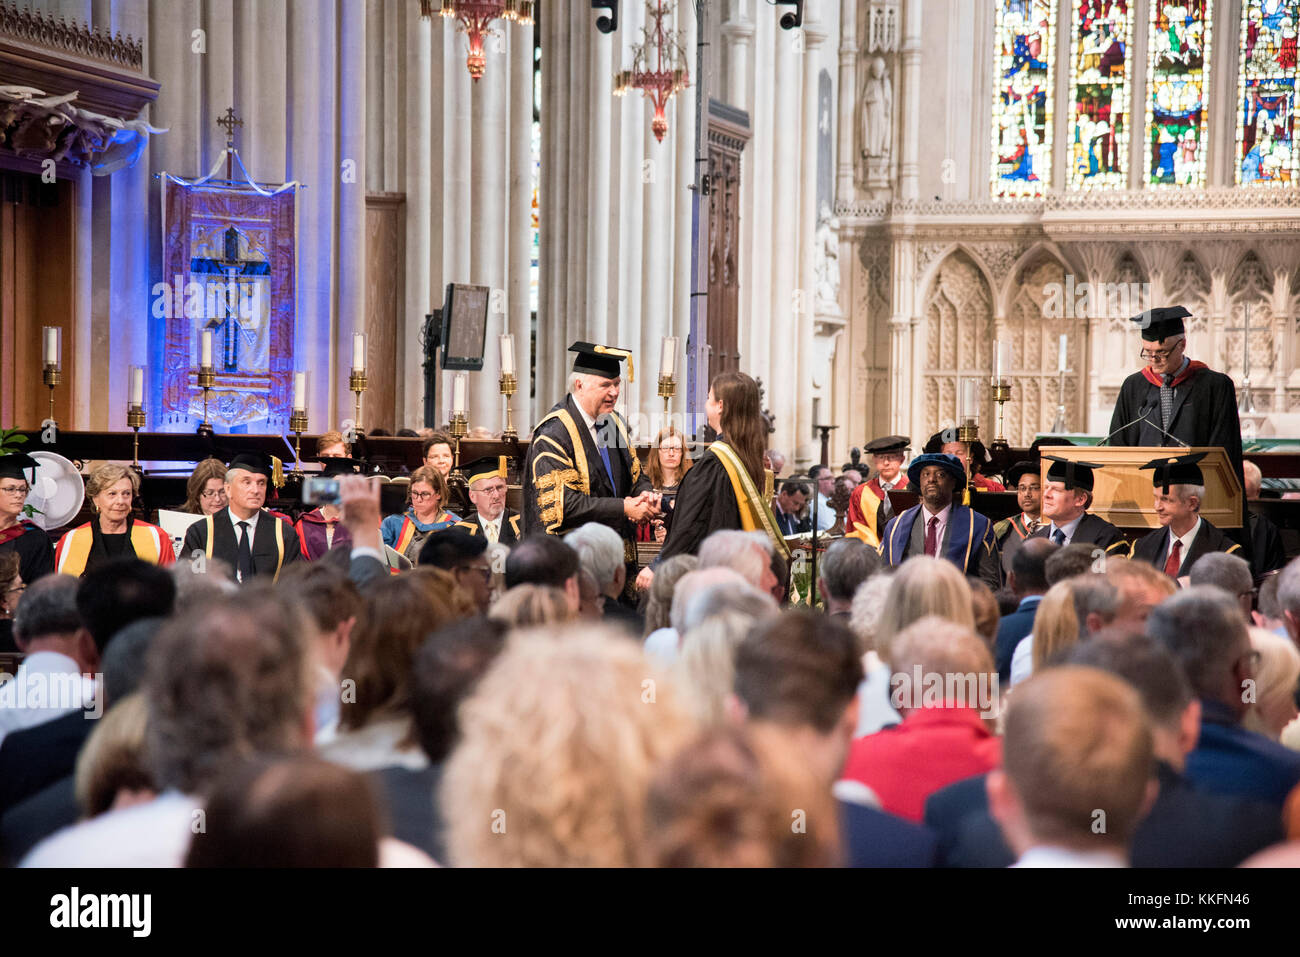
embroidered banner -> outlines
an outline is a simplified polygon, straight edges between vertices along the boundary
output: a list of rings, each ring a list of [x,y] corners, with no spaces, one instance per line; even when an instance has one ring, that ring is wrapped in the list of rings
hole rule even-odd
[[[155,315],[165,319],[162,356],[162,430],[188,430],[203,420],[203,393],[196,383],[204,330],[212,331],[212,359],[217,377],[209,398],[208,419],[218,431],[236,431],[254,434],[284,434],[290,412],[295,333],[295,189],[270,192],[238,185],[187,183],[163,176],[163,281],[154,287]]]

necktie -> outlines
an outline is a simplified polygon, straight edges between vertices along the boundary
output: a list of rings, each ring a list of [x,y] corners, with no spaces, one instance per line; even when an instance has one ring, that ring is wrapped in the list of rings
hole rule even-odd
[[[929,519],[924,544],[925,555],[933,557],[937,555],[937,535],[938,517],[932,517]]]
[[[892,517],[893,512],[888,492],[894,487],[890,484],[882,482],[881,486],[883,493],[883,512],[886,519]]]
[[[251,546],[249,539],[249,523],[241,520],[238,524],[240,532],[237,555],[237,572],[241,582],[251,578],[253,573]]]
[[[484,528],[486,537],[490,543],[496,543],[498,540],[498,535],[496,523],[490,522],[484,525]]]
[[[1052,532],[1052,537],[1056,544],[1064,546],[1065,542],[1065,534],[1061,529],[1057,528]]]
[[[611,487],[617,490],[608,450],[604,442],[603,429],[597,426],[595,434],[597,448],[605,469],[610,481]]]
[[[1171,549],[1166,563],[1164,569],[1165,574],[1173,578],[1177,578],[1181,563],[1181,540],[1175,540]]]
[[[1168,431],[1172,415],[1173,394],[1172,383],[1174,378],[1173,374],[1165,374],[1160,389],[1160,395],[1162,428]]]

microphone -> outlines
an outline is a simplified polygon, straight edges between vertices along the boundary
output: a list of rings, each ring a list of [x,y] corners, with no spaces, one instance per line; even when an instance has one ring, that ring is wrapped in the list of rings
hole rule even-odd
[[[1152,425],[1165,436],[1172,439],[1184,448],[1189,448],[1190,445],[1167,431],[1160,425],[1148,418],[1150,412],[1154,410],[1158,404],[1158,396],[1154,399],[1148,399],[1140,411],[1138,417],[1114,430],[1097,445],[1102,446],[1108,445],[1113,437],[1128,428],[1145,420],[1147,424]]]

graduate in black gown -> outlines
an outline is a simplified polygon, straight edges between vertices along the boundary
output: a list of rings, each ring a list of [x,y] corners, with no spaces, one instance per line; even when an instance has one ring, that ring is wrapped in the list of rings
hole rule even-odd
[[[40,465],[39,461],[23,453],[0,456],[0,552],[14,552],[19,556],[21,577],[24,583],[29,584],[54,570],[54,556],[52,543],[46,532],[33,523],[23,518],[23,509],[27,495],[35,479],[35,471]]]
[[[1123,446],[1192,446],[1224,448],[1244,490],[1242,438],[1234,384],[1227,375],[1211,370],[1205,363],[1187,358],[1184,320],[1192,314],[1182,306],[1154,308],[1130,319],[1141,327],[1143,346],[1141,356],[1148,364],[1123,382],[1112,418],[1109,444]],[[1250,536],[1238,529],[1224,529],[1241,543],[1249,561]],[[1247,527],[1243,495],[1242,526]]]
[[[758,384],[745,373],[730,372],[717,375],[711,384],[705,410],[709,424],[719,436],[700,456],[683,478],[675,501],[673,522],[656,563],[678,554],[696,554],[705,537],[718,530],[762,531],[770,537],[777,554],[787,561],[790,554],[770,506],[770,495],[766,493],[767,475],[762,465],[768,427],[761,415]],[[653,576],[653,565],[643,570],[637,581],[638,588],[647,588]]]

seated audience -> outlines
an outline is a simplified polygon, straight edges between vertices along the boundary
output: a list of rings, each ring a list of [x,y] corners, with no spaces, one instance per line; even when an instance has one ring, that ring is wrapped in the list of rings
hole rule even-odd
[[[1047,561],[1060,547],[1048,540],[1027,538],[1016,550],[1011,562],[1008,584],[1019,601],[1015,612],[1004,617],[1000,622],[996,642],[995,658],[1000,680],[1005,686],[1010,687],[1012,658],[1017,646],[1033,631],[1036,612],[1050,586],[1046,576]]]
[[[1242,722],[1243,727],[1259,732],[1276,741],[1282,740],[1282,733],[1298,716],[1296,701],[1297,685],[1300,680],[1300,652],[1288,638],[1282,638],[1264,629],[1251,626],[1249,633],[1251,647],[1259,654],[1254,691],[1254,707],[1248,711]]]
[[[307,655],[311,625],[295,604],[266,588],[250,584],[236,597],[219,599],[176,616],[163,627],[154,642],[143,692],[149,708],[146,726],[146,764],[160,795],[150,802],[107,813],[59,832],[37,846],[25,859],[24,866],[47,867],[141,866],[176,867],[185,859],[197,810],[202,810],[205,792],[220,779],[220,769],[228,760],[256,753],[277,753],[309,746],[313,704]]]
[[[1031,675],[1061,660],[1072,646],[1114,623],[1119,607],[1119,591],[1105,577],[1089,573],[1076,576],[1053,585],[1040,605],[1036,616],[1034,633],[1024,639],[1013,654],[1011,682],[1013,686]]]
[[[968,584],[971,590],[972,607],[975,623],[975,632],[986,644],[992,654],[996,646],[997,633],[1000,626],[1001,614],[997,597],[987,584],[977,579],[968,579]]]
[[[1002,769],[990,772],[987,783],[990,809],[1021,867],[1127,867],[1133,833],[1156,794],[1152,734],[1139,695],[1121,679],[1093,668],[1062,666],[1033,677],[1012,694],[1006,716]]]
[[[419,554],[419,565],[443,570],[452,576],[460,590],[473,601],[479,613],[486,612],[491,601],[493,573],[489,545],[485,537],[470,534],[455,525],[429,535]]]
[[[750,585],[766,593],[771,593],[778,584],[777,578],[772,569],[773,548],[767,535],[760,532],[749,532],[734,530],[722,530],[710,534],[702,543],[698,551],[699,569],[725,567],[734,570]]]
[[[189,868],[312,867],[362,868],[380,866],[381,809],[373,790],[363,775],[306,754],[283,757],[255,756],[223,774],[212,789],[205,809],[206,827],[196,831],[184,862]]]
[[[185,503],[177,510],[197,515],[214,515],[227,507],[228,503],[225,484],[226,465],[218,459],[210,457],[198,462],[187,482],[187,497]]]
[[[287,569],[276,587],[296,597],[302,604],[304,611],[312,617],[316,626],[315,663],[315,722],[318,729],[333,725],[338,720],[341,700],[343,670],[349,654],[352,633],[363,610],[363,596],[346,573],[327,563],[299,563]]]
[[[1045,567],[1047,583],[1050,587],[1063,580],[1087,573],[1097,573],[1102,571],[1102,566],[1096,559],[1097,546],[1086,543],[1073,543],[1059,548],[1048,557]],[[1107,556],[1106,565],[1112,560],[1117,560],[1123,556]]]
[[[833,541],[820,557],[818,567],[818,592],[821,597],[826,614],[848,620],[854,595],[861,584],[881,570],[881,562],[877,551],[859,540],[851,537]]]
[[[673,594],[668,628],[659,630],[646,638],[644,650],[662,664],[670,664],[678,655],[682,637],[695,623],[730,607],[760,617],[776,613],[777,605],[770,596],[749,585],[737,572],[725,567],[697,568],[682,576]]]
[[[891,576],[889,589],[876,626],[876,651],[886,663],[891,661],[890,646],[895,636],[909,625],[927,616],[936,615],[972,631],[974,627],[973,607],[967,579],[949,562],[919,554],[907,560]]]
[[[446,764],[438,799],[444,820],[457,823],[447,830],[448,861],[455,866],[626,867],[647,863],[644,810],[649,785],[658,764],[677,752],[694,733],[667,681],[645,686],[650,673],[642,652],[606,626],[569,628],[562,642],[554,640],[549,631],[516,634],[459,710],[460,738]],[[653,694],[653,706],[646,705],[646,694]]]
[[[320,756],[363,772],[396,765],[419,770],[428,762],[416,743],[410,709],[412,664],[416,652],[429,632],[467,616],[469,609],[447,573],[434,569],[418,569],[404,575],[384,577],[369,586],[342,671],[343,681],[338,724],[321,729],[316,739]]]
[[[777,495],[772,501],[772,510],[781,534],[787,537],[803,534],[811,531],[811,520],[805,510],[808,502],[809,488],[806,484],[793,480],[786,480],[782,484]]]
[[[859,718],[853,737],[874,733],[884,727],[899,723],[902,719],[891,703],[890,686],[891,670],[878,654],[876,642],[879,618],[891,584],[890,576],[882,574],[870,578],[860,586],[855,594],[848,623],[857,640],[865,677],[858,690]]]
[[[623,538],[609,526],[593,522],[581,526],[565,535],[563,540],[578,553],[580,566],[592,577],[604,599],[603,616],[607,623],[626,628],[635,636],[640,635],[643,627],[641,616],[633,609],[622,604],[620,600],[624,592],[627,578]]]
[[[331,430],[321,434],[317,440],[317,459],[336,457],[350,457],[351,452],[343,434],[337,430]]]
[[[578,578],[580,563],[575,550],[557,537],[545,534],[528,535],[511,549],[505,563],[505,585],[507,590],[521,584],[530,584],[554,587],[563,590],[575,614],[581,605]]]
[[[68,531],[60,539],[55,548],[55,572],[78,576],[119,558],[134,557],[153,565],[169,566],[176,561],[171,536],[161,527],[133,518],[133,501],[140,489],[140,475],[131,468],[106,462],[94,469],[85,480],[85,492],[95,516],[91,521]]]
[[[1162,642],[1180,662],[1202,706],[1201,727],[1197,747],[1187,758],[1187,775],[1193,785],[1210,792],[1248,797],[1280,806],[1300,779],[1300,754],[1244,726],[1242,721],[1252,706],[1243,690],[1256,683],[1259,654],[1251,648],[1248,630],[1234,596],[1212,586],[1193,586],[1168,599],[1152,611],[1147,623],[1148,633]]]
[[[601,592],[596,580],[587,570],[580,567],[578,577],[580,602],[577,617],[581,619],[593,622],[600,622],[604,617],[604,607],[607,599]]]
[[[157,788],[146,763],[144,749],[148,710],[144,697],[137,692],[116,703],[96,725],[77,758],[75,768],[75,796],[83,819],[91,819],[100,815],[151,801],[156,797]]]
[[[510,629],[560,625],[574,621],[579,617],[579,612],[574,609],[563,591],[551,586],[523,584],[507,590],[488,612],[489,619],[500,622]]]
[[[673,667],[683,705],[701,728],[720,726],[728,717],[728,707],[734,683],[736,649],[756,625],[756,618],[742,611],[727,609],[709,615],[694,625],[684,636],[680,654]]]
[[[1282,575],[1278,573],[1267,576],[1259,586],[1256,609],[1252,614],[1252,624],[1265,628],[1282,637],[1290,637],[1287,619],[1280,600],[1279,591]]]
[[[445,433],[434,431],[422,441],[422,458],[423,466],[435,470],[446,479],[450,474],[454,464],[453,439]]]
[[[999,703],[992,659],[984,642],[968,629],[934,616],[921,619],[896,635],[890,646],[891,701],[903,718],[903,723],[854,740],[843,770],[843,778],[866,785],[877,796],[883,810],[917,822],[922,820],[926,797],[946,785],[997,766],[999,759],[999,742],[989,726]]]
[[[457,524],[459,516],[445,510],[449,489],[446,479],[436,470],[422,467],[411,474],[408,492],[408,507],[402,515],[389,515],[381,521],[381,535],[384,543],[413,562],[417,561],[424,542],[431,534]]]
[[[438,863],[446,859],[444,824],[436,801],[444,763],[459,739],[457,711],[462,701],[469,696],[504,647],[507,625],[478,615],[440,628],[428,637],[417,652],[412,673],[412,712],[419,745],[430,763],[424,768],[387,767],[370,773],[371,779],[379,785],[394,838],[429,854]]]
[[[1201,556],[1212,552],[1241,553],[1241,546],[1199,515],[1205,496],[1205,485],[1202,471],[1197,463],[1207,453],[1195,453],[1172,458],[1161,458],[1149,462],[1140,468],[1153,470],[1154,508],[1160,527],[1133,542],[1130,558],[1148,562],[1174,579],[1186,576]]]
[[[1143,630],[1151,609],[1177,592],[1177,584],[1172,579],[1147,563],[1116,557],[1107,557],[1104,575],[1117,588],[1119,595],[1119,605],[1113,622],[1114,626],[1128,628],[1139,631]]]
[[[645,621],[642,635],[647,638],[662,629],[670,629],[670,615],[673,596],[677,584],[681,577],[698,567],[698,559],[695,555],[682,555],[672,557],[659,564],[648,592],[644,611]]]
[[[1237,554],[1229,554],[1225,552],[1210,552],[1202,555],[1192,564],[1187,566],[1190,570],[1188,576],[1191,585],[1213,585],[1221,588],[1236,598],[1247,624],[1251,625],[1255,593],[1253,577],[1250,564]]]

